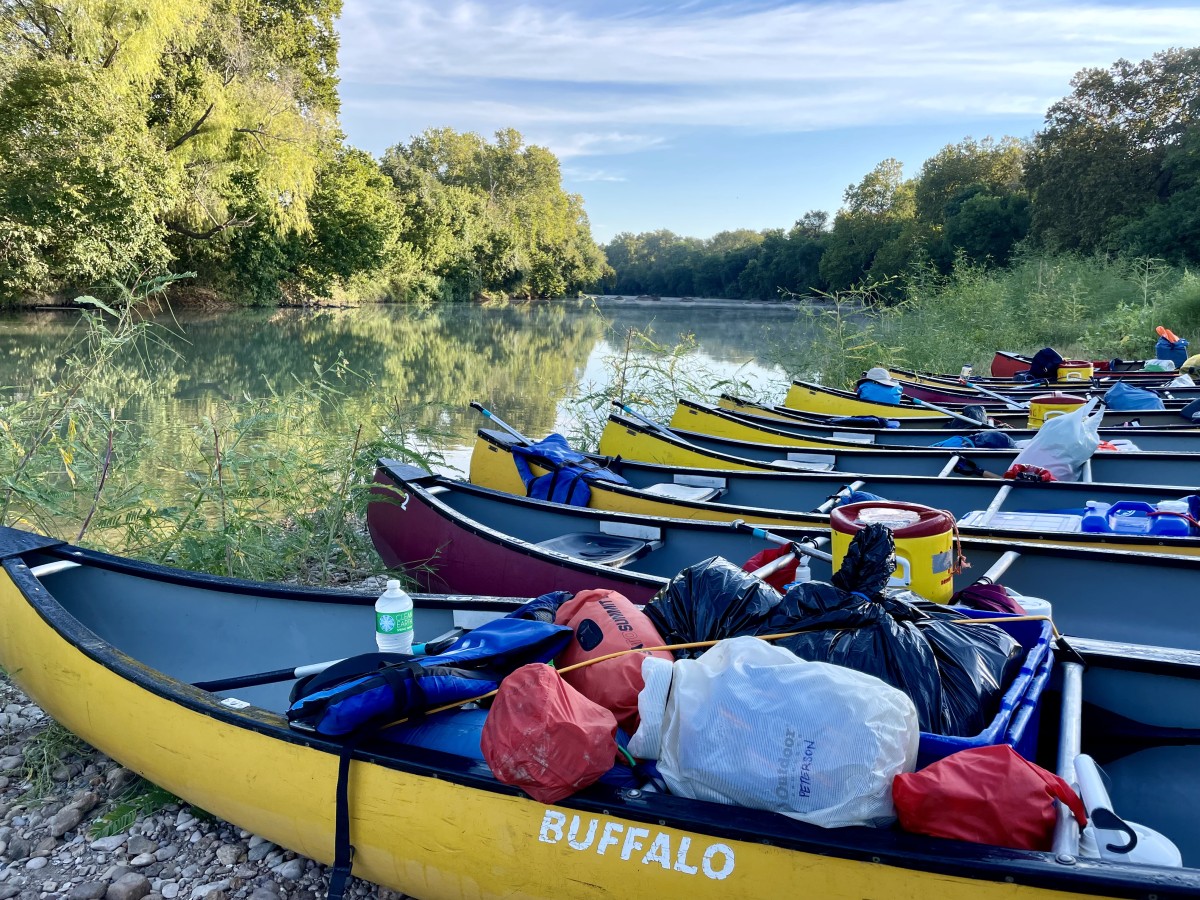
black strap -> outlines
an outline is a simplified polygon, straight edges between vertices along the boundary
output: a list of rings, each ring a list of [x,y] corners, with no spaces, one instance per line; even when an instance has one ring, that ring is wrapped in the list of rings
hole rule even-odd
[[[342,900],[350,878],[354,851],[350,838],[350,822],[348,797],[350,765],[353,754],[361,740],[369,733],[373,733],[376,729],[348,738],[343,744],[340,752],[336,790],[335,813],[335,853],[326,900]]]
[[[351,875],[354,851],[351,839],[349,801],[350,765],[355,752],[363,741],[390,725],[392,717],[388,716],[377,724],[367,727],[345,739],[340,750],[335,797],[335,813],[334,858],[326,900],[342,900]],[[417,663],[411,661],[386,667],[378,672],[393,689],[394,698],[404,697],[402,682],[411,682],[412,687],[419,695],[418,707],[423,709],[426,699],[418,678],[426,670]],[[421,716],[423,712],[415,715],[409,714],[410,720]]]

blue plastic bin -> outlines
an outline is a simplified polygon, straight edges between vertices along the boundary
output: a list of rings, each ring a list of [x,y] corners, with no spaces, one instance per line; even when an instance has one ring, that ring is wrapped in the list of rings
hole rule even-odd
[[[1053,630],[1050,621],[1000,621],[995,624],[1014,637],[1027,652],[1021,668],[1004,694],[997,714],[984,730],[973,736],[947,736],[921,732],[917,763],[918,769],[958,751],[974,747],[1005,743],[1010,744],[1025,758],[1032,759],[1036,745],[1041,696],[1052,670],[1054,657],[1052,652]],[[1004,619],[1008,614],[975,610],[955,607],[965,618]]]

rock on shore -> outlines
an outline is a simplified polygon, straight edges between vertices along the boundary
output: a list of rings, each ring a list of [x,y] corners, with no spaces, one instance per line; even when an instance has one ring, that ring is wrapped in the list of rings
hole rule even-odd
[[[40,798],[31,799],[25,751],[36,747],[36,736],[51,724],[49,718],[15,686],[0,678],[0,900],[43,900],[50,897],[83,900],[319,900],[325,896],[327,881],[325,867],[226,822],[199,816],[186,804],[173,803],[139,817],[118,835],[90,838],[90,826],[126,793],[138,776],[86,745],[43,767],[51,780],[51,790]],[[401,900],[405,896],[355,878],[347,890],[347,897]]]

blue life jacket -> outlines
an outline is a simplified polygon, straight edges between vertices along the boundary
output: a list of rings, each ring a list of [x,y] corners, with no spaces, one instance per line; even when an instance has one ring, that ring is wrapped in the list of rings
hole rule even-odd
[[[622,477],[588,459],[585,455],[573,450],[562,435],[553,432],[543,440],[526,446],[513,444],[511,449],[517,469],[525,485],[528,497],[579,506],[587,506],[591,496],[590,482],[603,480],[618,484],[628,484]],[[544,475],[535,475],[530,466],[531,462],[552,470]]]
[[[1104,403],[1107,408],[1114,411],[1147,410],[1161,410],[1165,409],[1164,403],[1158,394],[1129,384],[1118,380],[1104,395]]]
[[[368,653],[346,659],[315,675],[302,679],[293,687],[287,719],[294,728],[332,736],[342,736],[404,718],[418,716],[431,709],[451,703],[465,701],[496,689],[505,676],[526,663],[551,661],[570,641],[572,628],[529,619],[507,617],[489,622],[469,632],[438,655],[419,657],[394,653]]]
[[[886,501],[885,497],[870,492],[859,490],[854,490],[844,497],[838,499],[834,506],[839,507],[861,502],[876,501]]]
[[[985,449],[1007,449],[1015,446],[1013,440],[1001,431],[989,430],[970,435],[958,435],[930,445],[936,447],[942,447],[958,449],[968,448]]]
[[[892,405],[899,405],[903,397],[902,388],[898,385],[889,387],[870,380],[864,380],[858,385],[856,393],[860,400]]]
[[[505,676],[525,663],[550,661],[566,646],[574,632],[571,627],[511,616],[491,621],[469,632],[440,654],[422,657],[384,653],[365,654],[344,660],[316,675],[298,681],[293,688],[287,718],[292,728],[343,738],[338,763],[334,816],[334,854],[326,900],[342,900],[349,880],[353,855],[349,797],[350,765],[360,741],[378,735],[383,727],[399,718],[416,719],[426,711],[452,703],[460,703],[496,689]],[[562,592],[556,592],[552,601],[562,602]]]

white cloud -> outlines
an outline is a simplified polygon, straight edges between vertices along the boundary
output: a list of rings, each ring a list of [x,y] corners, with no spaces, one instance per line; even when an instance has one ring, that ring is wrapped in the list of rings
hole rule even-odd
[[[568,166],[562,168],[562,174],[565,180],[575,182],[624,182],[628,180],[626,176],[601,169],[582,169]]]
[[[674,129],[704,127],[796,131],[995,116],[1039,118],[1049,104],[1069,91],[1070,76],[1085,66],[1106,66],[1121,57],[1140,59],[1168,46],[1196,43],[1182,36],[1200,34],[1200,7],[1164,4],[1121,7],[1089,2],[972,2],[968,0],[895,0],[891,2],[786,4],[769,7],[623,8],[614,0],[603,14],[588,15],[522,4],[411,0],[347,0],[340,25],[343,96],[347,111],[396,124],[411,133],[436,124],[487,132],[510,124],[563,157],[623,153],[659,146]]]

